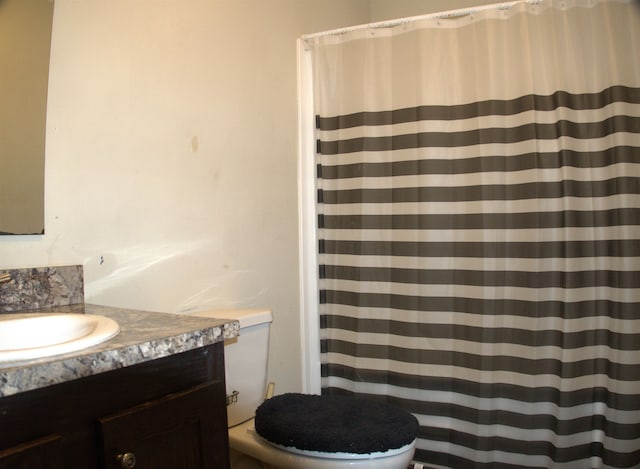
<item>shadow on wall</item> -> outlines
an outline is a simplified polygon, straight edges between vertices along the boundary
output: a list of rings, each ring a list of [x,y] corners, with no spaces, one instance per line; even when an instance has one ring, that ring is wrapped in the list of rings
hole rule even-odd
[[[247,298],[247,292],[237,292],[237,285],[260,285],[260,280],[251,278],[260,275],[256,270],[232,269],[227,264],[213,270],[205,263],[200,262],[204,252],[216,252],[216,247],[211,240],[202,240],[157,244],[142,244],[98,255],[85,263],[87,278],[85,290],[89,302],[103,303],[113,297],[116,290],[121,296],[125,290],[129,290],[127,297],[137,298],[142,308],[182,313],[209,308],[231,308],[253,304],[259,304],[261,299],[269,290],[265,287],[251,291],[251,296]],[[182,271],[185,259],[193,259],[192,268],[187,279]],[[156,285],[164,285],[165,288],[155,289],[154,298],[148,298],[149,288],[142,287],[152,283]]]

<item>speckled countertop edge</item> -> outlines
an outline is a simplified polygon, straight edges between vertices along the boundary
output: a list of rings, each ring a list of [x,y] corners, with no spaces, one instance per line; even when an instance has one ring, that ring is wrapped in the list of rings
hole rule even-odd
[[[120,334],[101,344],[76,352],[25,362],[17,366],[0,368],[0,397],[3,397],[117,369],[191,350],[235,337],[239,334],[239,322],[225,319],[216,319],[185,315],[143,311],[87,304],[78,306],[50,308],[45,312],[71,312],[101,315],[114,319],[120,326]],[[33,313],[37,311],[25,311],[25,313]]]

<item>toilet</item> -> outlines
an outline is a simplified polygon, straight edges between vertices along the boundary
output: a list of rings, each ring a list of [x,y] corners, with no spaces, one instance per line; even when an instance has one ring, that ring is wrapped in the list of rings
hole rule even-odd
[[[414,452],[418,423],[410,413],[377,402],[348,397],[308,395],[293,393],[276,396],[265,400],[273,391],[273,385],[266,386],[270,326],[273,314],[267,309],[244,309],[240,310],[210,311],[194,313],[194,315],[240,321],[240,337],[225,341],[225,363],[227,398],[228,431],[232,469],[337,469],[346,468],[405,469],[410,465]],[[338,425],[334,422],[337,417],[348,412],[354,414]],[[379,420],[389,413],[389,420]],[[350,424],[355,426],[352,434],[349,429]],[[379,435],[388,435],[392,442]],[[329,449],[323,448],[326,440]]]

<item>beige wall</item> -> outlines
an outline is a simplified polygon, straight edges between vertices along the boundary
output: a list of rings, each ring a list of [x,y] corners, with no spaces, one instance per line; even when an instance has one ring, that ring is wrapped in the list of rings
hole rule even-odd
[[[497,3],[501,3],[496,1],[478,0],[371,0],[371,21],[382,21],[391,19],[408,17],[439,12],[472,7],[476,6]]]
[[[46,157],[46,235],[38,237],[5,237],[0,240],[0,268],[72,264],[84,264],[87,302],[159,311],[182,312],[210,309],[264,306],[274,309],[270,377],[277,382],[277,393],[301,389],[298,262],[296,40],[302,34],[369,22],[374,19],[420,13],[420,2],[341,0],[56,0],[50,73]]]
[[[46,173],[46,235],[39,237],[3,237],[0,241],[0,268],[69,264],[84,264],[87,302],[169,312],[263,306],[274,308],[271,372],[280,392],[300,389],[297,218],[297,114],[296,38],[305,33],[368,21],[368,0],[208,0],[55,0],[47,136]]]

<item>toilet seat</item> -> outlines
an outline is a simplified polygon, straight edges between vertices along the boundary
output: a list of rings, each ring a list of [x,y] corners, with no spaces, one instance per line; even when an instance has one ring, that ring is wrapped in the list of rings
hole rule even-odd
[[[246,467],[260,467],[286,469],[336,469],[340,468],[351,469],[406,469],[412,460],[415,447],[415,440],[404,453],[382,457],[362,459],[336,459],[320,457],[313,457],[282,450],[267,442],[256,433],[253,419],[229,428],[229,441],[233,466],[233,457],[243,458],[248,457],[261,462]],[[245,467],[243,464],[237,467]]]
[[[256,432],[268,442],[284,450],[317,457],[341,459],[365,459],[378,455],[383,457],[392,450],[403,451],[415,440],[418,429],[418,421],[411,413],[378,401],[348,396],[320,395],[289,393],[273,397],[263,402],[256,411],[255,420]]]
[[[414,447],[414,442],[410,443],[402,447],[388,450],[384,452],[362,453],[325,452],[306,450],[276,444],[262,438],[258,435],[264,442],[281,450],[301,455],[315,458],[332,459],[347,459],[351,460],[384,458],[397,455],[406,452]]]

